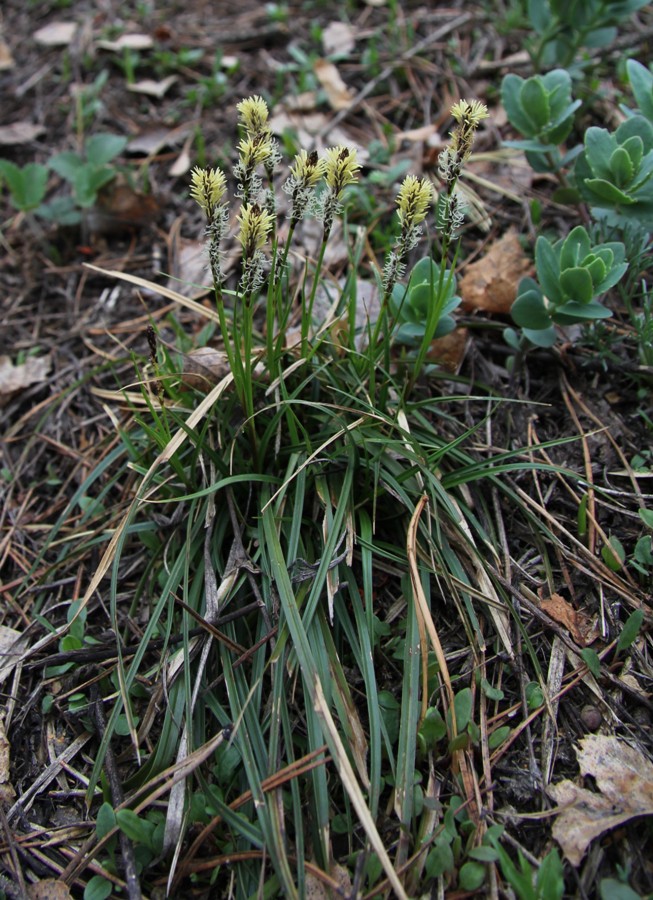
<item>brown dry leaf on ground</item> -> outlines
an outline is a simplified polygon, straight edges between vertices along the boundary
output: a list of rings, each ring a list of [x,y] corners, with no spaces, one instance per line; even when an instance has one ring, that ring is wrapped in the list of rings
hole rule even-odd
[[[559,594],[554,593],[547,599],[541,601],[541,609],[557,622],[567,628],[575,642],[582,647],[587,646],[595,640],[598,634],[593,623],[581,610],[577,610]]]
[[[44,46],[51,47],[68,46],[72,41],[78,29],[78,24],[74,22],[51,22],[35,32],[33,36],[36,43]]]
[[[6,404],[18,392],[46,379],[51,367],[50,355],[41,357],[29,357],[22,363],[15,366],[9,356],[0,356],[0,407]]]
[[[325,91],[329,104],[333,110],[337,111],[348,109],[351,104],[353,97],[351,92],[343,80],[336,66],[324,59],[318,59],[314,64],[314,70],[315,74]]]
[[[591,735],[582,739],[576,753],[582,776],[593,776],[601,793],[588,790],[569,780],[550,786],[546,791],[559,804],[560,812],[552,830],[553,837],[559,844],[568,860],[575,866],[579,865],[591,841],[603,833],[639,816],[653,815],[653,764],[636,749],[615,736]]]
[[[515,299],[520,279],[530,272],[532,265],[522,248],[515,231],[511,230],[490,246],[480,259],[466,267],[465,273],[460,282],[460,292],[463,308],[467,310],[483,310],[494,313],[507,314]]]
[[[68,900],[72,897],[68,885],[63,881],[56,879],[43,879],[27,887],[27,897],[31,900]]]
[[[127,85],[127,90],[136,93],[142,94],[156,98],[161,99],[178,79],[176,75],[170,75],[163,79],[158,81],[151,79],[144,79],[132,84]]]
[[[6,734],[4,719],[0,714],[0,804],[10,806],[15,799],[15,791],[10,781],[10,756],[11,746]]]
[[[19,121],[6,125],[0,126],[0,145],[14,145],[28,143],[39,137],[45,132],[45,128],[41,125],[26,121]],[[2,51],[0,45],[0,59]],[[0,62],[0,69],[3,67]]]
[[[0,71],[11,69],[14,65],[14,59],[8,46],[4,40],[0,37]]]
[[[349,54],[355,48],[355,41],[354,32],[351,26],[345,22],[335,21],[331,21],[322,32],[322,45],[324,54],[328,56],[334,52],[341,56]]]

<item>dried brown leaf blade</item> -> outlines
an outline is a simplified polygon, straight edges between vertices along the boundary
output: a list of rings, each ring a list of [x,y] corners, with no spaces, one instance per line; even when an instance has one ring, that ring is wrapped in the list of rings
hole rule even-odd
[[[465,273],[460,282],[460,292],[464,308],[468,310],[482,310],[493,313],[507,314],[516,297],[519,281],[531,270],[531,264],[522,248],[516,233],[512,230],[492,244],[480,259],[467,266]]]
[[[600,793],[588,790],[568,780],[547,788],[549,795],[559,804],[560,812],[552,830],[553,837],[560,845],[567,859],[574,865],[579,865],[591,841],[605,832],[639,816],[653,815],[653,764],[640,751],[616,737],[601,735],[590,735],[582,739],[576,752],[581,774],[594,777]]]
[[[315,74],[325,91],[329,104],[333,110],[338,111],[348,109],[352,102],[353,96],[349,89],[343,80],[337,68],[334,64],[323,59],[318,59],[314,64],[314,70]]]
[[[51,367],[51,361],[49,356],[37,357],[30,356],[22,363],[14,364],[9,356],[0,356],[0,407],[6,404],[14,395],[27,388],[46,379]]]
[[[12,146],[31,142],[42,135],[45,131],[44,126],[27,121],[18,121],[10,124],[0,126],[0,146]],[[1,58],[1,45],[0,47],[0,60]],[[2,69],[2,65],[0,61],[0,70]]]
[[[70,45],[77,31],[78,25],[74,22],[52,22],[37,30],[33,36],[36,43],[48,47],[65,47]]]

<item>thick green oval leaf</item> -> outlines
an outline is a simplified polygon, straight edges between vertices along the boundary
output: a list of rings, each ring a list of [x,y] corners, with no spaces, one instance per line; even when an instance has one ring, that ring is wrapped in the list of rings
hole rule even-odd
[[[591,277],[592,284],[596,293],[597,290],[597,286],[601,284],[606,277],[608,270],[606,263],[601,257],[596,257],[589,262],[584,262],[584,267]]]
[[[632,164],[634,173],[639,171],[644,153],[644,147],[642,139],[639,135],[633,135],[626,139],[621,146],[627,153]]]
[[[617,144],[616,138],[605,129],[593,126],[586,131],[584,144],[587,161],[595,177],[609,180],[611,176],[609,162],[611,155]]]
[[[632,90],[639,108],[642,113],[649,121],[653,122],[653,75],[644,65],[633,59],[629,59],[626,64],[628,76]]]
[[[536,76],[527,79],[521,87],[520,96],[520,103],[525,113],[532,122],[536,133],[541,132],[550,121],[550,107],[547,93],[540,77]]]
[[[549,348],[555,345],[557,339],[557,335],[554,327],[550,326],[549,328],[540,330],[535,330],[527,328],[522,329],[524,336],[534,345],[543,348]]]
[[[653,149],[653,123],[642,116],[634,116],[622,122],[615,132],[615,144],[622,144],[628,140],[631,136],[636,135],[642,140],[645,155]]]
[[[538,290],[531,289],[519,294],[511,308],[511,315],[515,324],[520,327],[538,330],[550,327],[551,323],[551,317],[545,306],[542,293]]]
[[[564,301],[564,295],[560,286],[560,263],[559,259],[560,247],[554,248],[544,236],[539,236],[536,242],[535,258],[538,281],[546,297],[555,305]],[[538,327],[532,325],[528,327]]]
[[[520,101],[520,95],[524,79],[514,74],[510,73],[505,76],[502,82],[501,91],[501,100],[511,125],[526,137],[534,137],[536,133],[532,122],[525,112]]]
[[[577,266],[578,267],[568,268],[561,272],[560,279],[561,286],[566,296],[581,303],[586,304],[592,300],[594,295],[594,290],[591,276],[589,270],[583,267]]]
[[[630,205],[636,202],[634,198],[620,189],[610,181],[602,179],[588,179],[585,183],[586,188],[591,192],[592,202],[599,204],[599,201],[613,205]]]
[[[612,311],[606,308],[599,303],[592,301],[586,304],[580,303],[576,301],[570,301],[557,308],[552,313],[552,317],[555,322],[561,325],[570,325],[612,317]]]
[[[610,168],[615,185],[620,188],[624,188],[631,184],[635,171],[632,160],[626,149],[622,146],[615,148],[610,159]]]
[[[586,230],[583,226],[577,226],[569,233],[562,243],[560,255],[560,269],[564,270],[574,266],[580,265],[590,252],[591,248],[591,242],[588,234]]]

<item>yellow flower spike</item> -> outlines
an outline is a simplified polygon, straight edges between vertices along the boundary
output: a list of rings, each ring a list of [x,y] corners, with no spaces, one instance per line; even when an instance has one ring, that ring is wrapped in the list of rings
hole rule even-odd
[[[237,104],[237,109],[240,115],[240,121],[244,128],[248,136],[253,137],[269,130],[267,123],[269,114],[268,107],[265,101],[260,96],[256,95],[245,99]]]
[[[317,182],[323,174],[325,169],[325,159],[319,159],[316,151],[313,151],[309,154],[304,148],[295,156],[294,165],[290,167],[290,171],[296,184],[310,188],[315,186]]]
[[[430,181],[424,178],[420,179],[413,175],[407,175],[401,186],[397,197],[398,215],[402,228],[415,226],[422,222],[425,218],[433,198],[433,189]]]
[[[243,205],[237,220],[240,226],[239,240],[246,256],[250,257],[264,246],[274,225],[274,216],[255,203],[250,205]]]
[[[326,150],[324,157],[325,175],[327,184],[337,198],[346,186],[357,181],[359,171],[361,167],[357,160],[356,150],[345,146],[337,146]]]
[[[191,182],[190,195],[200,206],[205,213],[210,218],[215,207],[226,192],[226,179],[224,174],[219,168],[211,169],[203,169],[195,166],[191,173]]]
[[[243,166],[246,171],[253,169],[258,165],[264,162],[270,156],[272,149],[271,141],[268,134],[260,133],[253,137],[248,137],[240,141],[238,147],[239,153]]]
[[[483,119],[488,118],[489,114],[486,105],[477,100],[469,101],[462,99],[452,106],[450,113],[455,120],[466,129],[476,129]]]

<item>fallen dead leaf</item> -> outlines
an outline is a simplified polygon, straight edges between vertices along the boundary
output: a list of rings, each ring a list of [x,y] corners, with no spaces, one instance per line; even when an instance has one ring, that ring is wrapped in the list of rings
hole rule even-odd
[[[186,174],[191,169],[192,161],[189,151],[184,148],[169,169],[169,175],[174,178],[180,177]]]
[[[8,46],[4,40],[0,39],[0,71],[8,70],[13,67],[15,63],[10,50]]]
[[[15,366],[9,356],[0,356],[0,407],[7,404],[11,398],[19,392],[46,379],[51,367],[51,360],[49,356],[35,357],[29,357],[22,363]]]
[[[437,339],[432,342],[427,354],[428,360],[440,366],[450,373],[457,374],[460,370],[464,358],[469,336],[468,328],[458,327],[447,335]]]
[[[315,74],[325,91],[329,104],[333,110],[338,111],[348,109],[351,104],[353,97],[349,89],[343,80],[336,66],[332,63],[323,59],[317,59],[313,67]]]
[[[182,384],[190,388],[206,392],[220,382],[230,371],[227,353],[211,347],[197,347],[183,356],[181,378]]]
[[[72,896],[66,883],[57,879],[43,879],[39,881],[29,885],[27,889],[27,897],[31,900],[69,900]]]
[[[151,79],[145,79],[127,85],[128,90],[134,93],[142,94],[160,99],[166,94],[169,89],[178,79],[176,75],[171,75],[159,81]]]
[[[329,56],[335,54],[342,56],[349,54],[355,47],[355,41],[353,29],[347,23],[339,21],[333,21],[326,26],[322,33],[322,46],[325,56]]]
[[[27,121],[20,121],[5,125],[0,127],[0,145],[4,146],[11,145],[16,145],[30,142],[44,133],[45,129],[42,125],[38,125]]]
[[[125,150],[130,154],[143,154],[147,156],[157,155],[165,147],[174,147],[186,138],[192,127],[187,124],[174,128],[154,128],[143,131],[131,139]]]
[[[519,281],[532,270],[532,264],[522,249],[515,231],[508,231],[505,235],[493,243],[480,259],[468,265],[459,285],[463,309],[468,310],[482,310],[493,313],[507,314],[516,297]]]
[[[437,128],[435,124],[428,124],[417,128],[404,131],[396,135],[398,141],[406,141],[414,143],[437,139]],[[442,146],[438,137],[437,146]]]
[[[17,648],[17,642],[22,636],[21,632],[7,626],[0,626],[0,684],[14,668],[19,658],[19,651]]]
[[[605,832],[639,816],[653,815],[653,764],[638,750],[616,737],[600,735],[589,735],[582,739],[576,751],[581,775],[593,777],[600,792],[590,791],[569,780],[548,787],[547,792],[561,808],[551,833],[573,866],[579,865],[591,841]]]
[[[547,599],[540,602],[541,609],[557,622],[569,630],[570,634],[579,646],[584,647],[594,642],[598,636],[595,626],[588,616],[581,611],[576,609],[559,594],[554,593]]]
[[[52,22],[34,32],[34,39],[39,45],[51,47],[69,46],[73,39],[77,31],[78,25],[74,22]]]
[[[112,52],[121,53],[126,49],[138,51],[152,48],[154,42],[150,35],[138,33],[121,35],[116,41],[101,40],[96,43],[98,47]]]
[[[8,787],[11,793],[15,794],[12,787],[9,783],[10,779],[10,744],[7,738],[3,716],[0,714],[0,788],[4,793]]]

